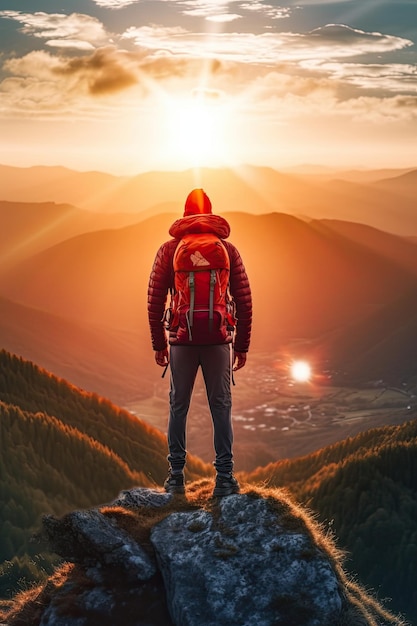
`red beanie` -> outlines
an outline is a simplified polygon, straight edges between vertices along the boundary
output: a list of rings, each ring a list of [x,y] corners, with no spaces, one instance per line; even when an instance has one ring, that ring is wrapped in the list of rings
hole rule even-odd
[[[185,203],[184,218],[191,215],[206,214],[212,214],[212,208],[211,201],[203,190],[204,189],[193,189],[188,196]]]

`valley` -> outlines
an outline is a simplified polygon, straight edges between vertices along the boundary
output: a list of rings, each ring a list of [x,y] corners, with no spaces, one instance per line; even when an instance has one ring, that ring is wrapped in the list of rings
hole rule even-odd
[[[304,383],[293,382],[285,370],[281,359],[272,360],[270,355],[263,353],[251,353],[246,367],[235,375],[236,384],[233,388],[233,409],[235,465],[236,471],[250,471],[259,466],[282,459],[303,456],[369,429],[387,425],[396,425],[417,417],[417,386],[408,384],[397,388],[385,385],[383,380],[365,382],[360,386],[337,386],[333,384],[331,371],[316,374],[311,381]],[[203,380],[199,372],[188,418],[188,450],[208,462],[213,461],[211,419],[207,404]],[[157,378],[159,371],[155,371],[155,380],[151,394],[139,400],[128,403],[126,409],[166,433],[167,428],[169,380]]]

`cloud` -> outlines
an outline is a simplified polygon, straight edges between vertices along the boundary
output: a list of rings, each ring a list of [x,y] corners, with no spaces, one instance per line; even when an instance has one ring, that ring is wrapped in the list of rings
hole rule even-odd
[[[13,76],[28,81],[47,81],[58,90],[80,95],[100,96],[114,94],[136,85],[144,92],[155,91],[163,87],[157,86],[157,82],[175,83],[188,78],[195,84],[203,69],[213,76],[222,69],[222,63],[212,59],[208,64],[205,60],[171,55],[159,50],[155,53],[147,48],[133,51],[119,49],[115,46],[107,46],[92,50],[89,54],[78,55],[52,54],[44,50],[33,51],[22,57],[11,57],[3,63],[3,71]],[[9,85],[18,83],[7,79]]]
[[[350,84],[362,89],[371,90],[379,90],[384,92],[409,93],[417,93],[417,68],[415,65],[394,63],[378,64],[340,63],[333,62],[327,63],[314,62],[307,62],[302,66],[308,69],[323,73],[338,81],[342,81]]]
[[[306,121],[314,119],[323,121],[335,118],[342,118],[356,122],[378,124],[390,123],[395,124],[417,120],[417,95],[380,96],[360,95],[353,97],[345,97],[338,83],[331,78],[293,75],[272,71],[253,80],[246,104],[249,109],[256,109],[259,116],[265,120],[278,120],[283,124],[291,120],[297,119]]]
[[[354,120],[384,125],[391,123],[411,122],[417,120],[417,97],[413,96],[398,96],[386,98],[360,97],[340,103],[339,108],[340,113],[349,115]]]
[[[138,68],[138,54],[119,51],[112,47],[95,50],[92,54],[76,57],[55,56],[45,51],[34,51],[21,58],[8,59],[3,68],[14,75],[1,83],[0,88],[2,94],[7,94],[9,103],[13,99],[15,113],[27,111],[33,109],[34,114],[42,114],[47,103],[47,110],[54,110],[58,116],[70,106],[74,115],[80,106],[85,107],[86,98],[90,96],[110,96],[140,83]]]
[[[296,4],[299,6],[314,6],[329,5],[342,4],[346,4],[350,2],[356,4],[358,0],[296,0]]]
[[[228,0],[213,0],[209,1],[205,0],[179,0],[178,5],[182,7],[187,7],[181,12],[185,15],[196,17],[204,17],[206,20],[216,22],[230,22],[242,17],[241,15],[234,13],[229,13],[228,9],[229,5],[235,3]]]
[[[156,25],[150,25],[152,26],[130,27],[121,35],[121,39],[133,40],[135,44],[141,48],[151,50],[157,50],[169,52],[173,52],[176,50],[178,41],[184,41],[184,39],[193,37],[193,35],[183,28],[178,26],[172,27],[167,27]],[[182,49],[185,47],[184,44],[180,44]]]
[[[207,21],[222,22],[230,22],[242,18],[245,12],[255,13],[259,13],[271,19],[279,19],[290,16],[292,9],[288,8],[278,7],[257,0],[253,2],[240,2],[240,0],[214,0],[210,1],[202,0],[178,0],[178,6],[189,7],[182,11],[184,15],[199,17],[204,17]],[[229,5],[236,5],[237,9],[242,12],[236,13],[229,12]]]
[[[58,79],[54,72],[60,65],[60,60],[46,51],[34,51],[19,59],[9,59],[5,64],[5,69],[13,73],[12,77],[4,79],[0,85],[0,111],[3,118],[11,118],[22,117],[32,119],[45,119],[62,118],[70,114],[74,104],[74,98],[72,93],[74,86],[68,81]]]
[[[272,19],[282,19],[290,17],[292,10],[290,7],[278,7],[255,0],[254,2],[240,4],[240,8],[246,11],[257,12],[263,14]]]
[[[240,33],[216,33],[209,36],[205,33],[192,33],[181,28],[167,28],[156,26],[131,27],[121,37],[132,40],[137,46],[155,51],[159,50],[175,55],[217,58],[240,63],[273,64],[288,61],[299,62],[311,59],[324,61],[370,54],[379,54],[403,49],[414,44],[409,39],[378,33],[369,33],[343,25],[331,24],[307,33],[296,33],[288,32],[255,34],[246,32]]]
[[[118,50],[113,47],[107,47],[94,51],[90,56],[79,57],[67,59],[54,69],[54,73],[60,76],[75,77],[81,82],[87,85],[88,92],[92,95],[102,95],[115,93],[134,85],[139,82],[138,73],[138,56],[128,52]]]
[[[284,124],[293,119],[309,119],[313,117],[321,118],[327,115],[333,115],[338,103],[338,95],[337,84],[324,78],[304,77],[278,71],[270,71],[261,76],[256,77],[252,82],[250,90],[246,91],[244,105],[248,110],[255,111],[258,117],[267,123]]]
[[[174,59],[161,59],[149,66],[139,53],[121,52],[113,48],[104,48],[79,58],[57,57],[45,51],[34,51],[20,59],[8,59],[6,66],[15,75],[0,83],[0,111],[3,117],[23,117],[49,120],[56,119],[110,119],[138,112],[148,98],[148,107],[158,102],[159,92],[152,91],[148,83],[153,73],[163,74],[167,81],[175,81],[175,75],[169,69]],[[285,72],[273,71],[253,78],[250,82],[241,84],[241,92],[232,94],[229,81],[224,74],[219,82],[224,88],[192,88],[190,83],[190,96],[206,102],[218,102],[227,97],[230,103],[234,102],[238,116],[254,116],[265,123],[286,124],[294,120],[312,120],[325,124],[327,119],[342,119],[372,124],[392,124],[414,122],[417,118],[417,97],[409,96],[340,98],[336,81],[325,78],[291,75]],[[184,65],[173,65],[179,74],[181,67],[184,74],[190,71],[190,65],[186,61]],[[177,85],[183,85],[183,78],[179,77]],[[170,89],[168,93],[172,96],[175,90]],[[126,93],[122,99],[121,92]]]
[[[209,21],[221,23],[231,22],[241,18],[242,16],[237,14],[225,13],[221,14],[209,16],[206,18],[208,22]]]
[[[202,17],[209,21],[218,22],[230,22],[244,17],[236,12],[229,12],[229,5],[236,5],[245,12],[258,12],[272,19],[281,19],[290,15],[292,9],[283,7],[277,7],[271,4],[266,4],[260,1],[242,3],[238,0],[161,0],[161,2],[168,2],[175,4],[179,7],[185,7],[180,11],[185,15],[199,18]],[[92,0],[96,5],[103,8],[113,9],[117,10],[139,2],[142,0]]]
[[[372,32],[367,32],[339,24],[330,24],[306,33],[280,32],[269,32],[258,34],[247,32],[192,33],[180,27],[166,27],[155,25],[129,28],[120,35],[121,39],[132,41],[136,46],[155,53],[162,54],[217,58],[240,63],[272,64],[287,61],[299,62],[313,60],[324,62],[367,54],[379,54],[401,50],[414,44],[409,40],[401,37]],[[22,24],[21,31],[34,37],[44,39],[47,46],[87,51],[109,42],[109,37],[102,23],[94,17],[77,13],[70,14],[24,13],[20,11],[0,11],[0,17],[11,19]],[[185,13],[200,16],[212,21],[224,22],[236,20],[241,17],[238,13],[229,13],[228,8],[231,3],[224,0],[181,0],[178,4],[185,7]],[[289,10],[256,1],[239,5],[249,11],[273,11],[275,16],[286,17]],[[117,3],[120,8],[120,0],[110,0]]]
[[[242,2],[238,0],[174,0],[179,7],[186,7],[181,12],[185,15],[196,17],[202,17],[209,21],[218,22],[230,22],[239,19],[243,17],[242,13],[249,12],[257,12],[271,19],[280,19],[289,16],[292,10],[291,8],[277,7],[271,4],[267,4],[261,1],[257,0],[253,2]],[[229,12],[229,5],[234,5],[241,13]],[[163,0],[167,2],[173,0]]]
[[[86,41],[75,40],[69,39],[51,39],[46,42],[47,46],[55,48],[63,48],[74,49],[82,51],[94,50],[96,48],[92,44]]]
[[[320,97],[324,94],[332,99],[336,97],[338,87],[334,81],[323,77],[303,76],[295,75],[281,71],[268,71],[267,73],[255,79],[252,84],[252,89],[257,95],[258,99],[267,99],[271,97],[281,97],[289,94],[308,98],[319,93]]]
[[[116,9],[121,9],[130,5],[140,2],[140,0],[92,0],[96,5],[103,8]]]
[[[47,40],[46,45],[53,47],[72,47],[78,49],[91,49],[97,44],[105,42],[108,38],[103,25],[100,21],[91,16],[77,13],[73,13],[69,15],[59,14],[50,14],[42,12],[30,13],[24,13],[20,11],[0,11],[0,17],[13,20],[22,24],[21,32],[28,35]]]
[[[60,66],[62,62],[59,58],[45,51],[34,51],[20,58],[12,58],[6,61],[3,66],[4,69],[15,76],[34,79],[51,80],[53,75],[52,72]]]
[[[335,50],[335,55],[339,57],[344,56],[353,56],[370,53],[380,53],[403,49],[409,46],[413,45],[413,41],[399,37],[375,32],[367,32],[341,24],[327,24],[329,25],[315,29],[309,33],[309,38],[312,44],[317,43],[317,47],[327,47]]]

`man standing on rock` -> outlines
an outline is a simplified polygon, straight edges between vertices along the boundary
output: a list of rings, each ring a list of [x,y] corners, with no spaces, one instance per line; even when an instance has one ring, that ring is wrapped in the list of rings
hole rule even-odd
[[[232,370],[236,371],[244,366],[250,341],[252,314],[252,302],[249,282],[239,251],[227,240],[231,228],[224,218],[213,214],[210,200],[202,189],[194,189],[186,199],[184,216],[173,223],[168,232],[173,237],[158,249],[150,277],[148,292],[148,312],[152,342],[156,363],[162,367],[171,366],[170,391],[170,408],[168,428],[169,462],[169,474],[164,484],[165,490],[171,493],[185,493],[184,480],[184,468],[186,460],[186,421],[197,371],[201,365],[214,429],[214,437],[216,480],[213,496],[226,496],[239,491],[239,483],[233,475],[233,436],[231,412],[231,388]],[[168,293],[172,296],[167,310],[166,305]]]

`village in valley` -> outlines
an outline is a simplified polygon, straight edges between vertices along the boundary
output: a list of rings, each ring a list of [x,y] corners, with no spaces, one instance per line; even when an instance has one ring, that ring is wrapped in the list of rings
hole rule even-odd
[[[381,380],[367,381],[361,386],[336,386],[333,381],[336,373],[324,368],[312,372],[308,379],[303,381],[294,380],[291,373],[291,360],[278,356],[272,359],[268,353],[251,353],[244,369],[234,374],[233,399],[232,410],[235,440],[235,453],[237,469],[248,471],[254,467],[281,459],[305,455],[344,438],[355,435],[364,430],[389,424],[400,424],[417,416],[417,391],[415,386],[390,387]],[[199,371],[190,409],[187,434],[189,450],[206,461],[212,461],[212,428],[203,379]],[[153,385],[152,396],[130,404],[125,408],[166,433],[168,411],[169,373],[163,378],[158,378]]]

